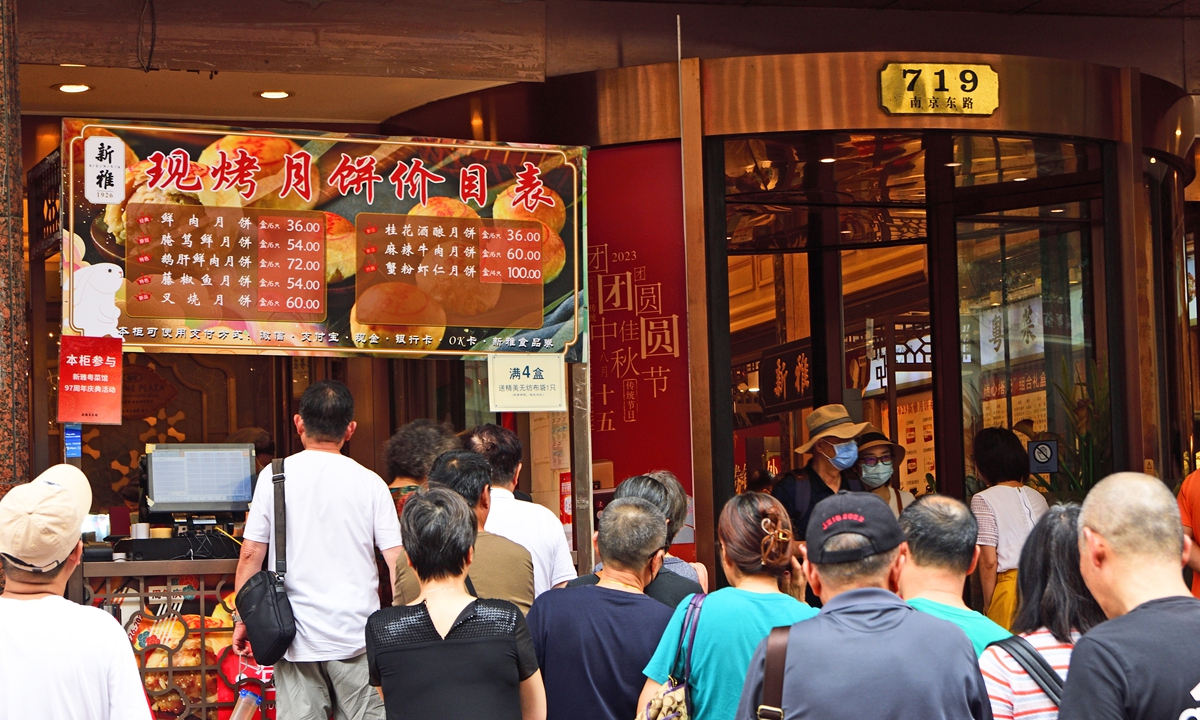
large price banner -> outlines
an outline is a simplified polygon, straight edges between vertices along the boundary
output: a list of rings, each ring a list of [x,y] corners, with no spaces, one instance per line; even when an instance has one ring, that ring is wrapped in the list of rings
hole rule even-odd
[[[564,354],[578,360],[587,316],[583,269],[585,225],[585,148],[494,144],[461,141],[145,124],[65,119],[64,146],[63,335],[123,338],[126,351],[268,353],[327,355],[465,355],[500,352]]]

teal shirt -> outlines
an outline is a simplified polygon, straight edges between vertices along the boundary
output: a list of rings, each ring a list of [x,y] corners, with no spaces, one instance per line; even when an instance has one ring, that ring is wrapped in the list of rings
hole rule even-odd
[[[817,615],[817,610],[783,593],[756,593],[729,587],[709,594],[702,605],[693,648],[690,690],[696,720],[729,720],[735,716],[751,658],[759,644],[775,626],[789,626]],[[644,673],[648,678],[665,685],[675,661],[683,619],[692,595],[678,605]]]
[[[961,628],[974,646],[977,656],[980,656],[991,642],[1009,637],[1011,633],[979,612],[972,610],[966,610],[923,598],[915,598],[907,601],[910,606],[918,610],[953,623]]]

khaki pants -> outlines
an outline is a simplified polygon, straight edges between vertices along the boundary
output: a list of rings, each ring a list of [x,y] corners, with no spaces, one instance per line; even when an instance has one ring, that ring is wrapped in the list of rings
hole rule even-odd
[[[292,662],[280,659],[274,666],[277,720],[329,720],[332,716],[338,720],[385,720],[385,709],[376,689],[369,684],[369,674],[366,653],[347,660],[316,662]]]

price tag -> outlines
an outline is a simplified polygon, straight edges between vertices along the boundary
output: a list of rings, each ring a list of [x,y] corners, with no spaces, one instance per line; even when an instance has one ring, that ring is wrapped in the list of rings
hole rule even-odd
[[[543,230],[540,223],[512,223],[513,226],[487,227],[482,230],[482,248],[480,266],[480,281],[486,283],[542,285],[542,273],[543,267],[542,250]]]
[[[259,219],[259,274],[260,290],[258,308],[262,312],[289,312],[323,318],[325,314],[325,234],[322,222],[308,217],[278,217],[264,216]]]

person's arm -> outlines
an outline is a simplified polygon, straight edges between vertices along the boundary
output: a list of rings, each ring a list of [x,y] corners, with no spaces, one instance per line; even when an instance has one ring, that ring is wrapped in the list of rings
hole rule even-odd
[[[1192,569],[1194,573],[1200,573],[1200,545],[1191,527],[1184,527],[1184,532],[1187,537],[1191,539],[1190,550],[1187,561],[1187,566]]]
[[[977,520],[978,526],[977,541],[980,551],[978,570],[983,592],[983,604],[985,615],[989,608],[997,580],[998,572],[998,528],[994,511],[982,496],[978,494],[972,498],[970,507]]]
[[[381,551],[389,570],[390,580],[393,589],[396,585],[397,575],[397,564],[403,551],[402,545],[386,549]]]
[[[646,708],[650,703],[663,685],[655,681],[651,678],[647,678],[639,697],[636,708],[638,718],[642,717]]]
[[[137,662],[128,638],[118,623],[114,621],[109,631],[109,637],[105,638],[105,645],[110,651],[107,694],[108,700],[108,708],[107,717],[122,720],[151,720],[152,717]]]
[[[1106,649],[1085,636],[1076,645],[1072,652],[1070,667],[1063,693],[1059,714],[1059,720],[1123,720],[1127,717],[1124,710],[1128,691],[1125,675],[1118,660]]]
[[[989,609],[996,585],[998,576],[998,560],[996,547],[981,545],[978,563],[978,570],[982,588],[983,598],[983,610],[985,615]]]
[[[767,640],[765,638],[759,644],[751,660],[744,683],[736,715],[734,720],[757,720],[757,709],[761,702]]]
[[[697,562],[689,563],[696,572],[699,579],[699,583],[704,591],[708,593],[709,587],[709,577],[707,567],[701,563]]]
[[[269,544],[243,538],[238,564],[235,575],[235,582],[234,587],[235,595],[252,576],[261,570],[269,549]],[[234,625],[232,636],[232,642],[235,653],[240,656],[245,655],[251,651],[247,640],[245,624],[239,622]]]
[[[579,575],[571,558],[571,552],[561,525],[557,517],[549,509],[541,508],[545,511],[544,515],[548,520],[545,532],[552,537],[553,551],[553,558],[552,575],[550,584],[554,588],[564,587],[566,583]]]
[[[540,670],[528,678],[520,682],[519,687],[522,720],[546,720],[547,714],[547,704],[544,685]]]

